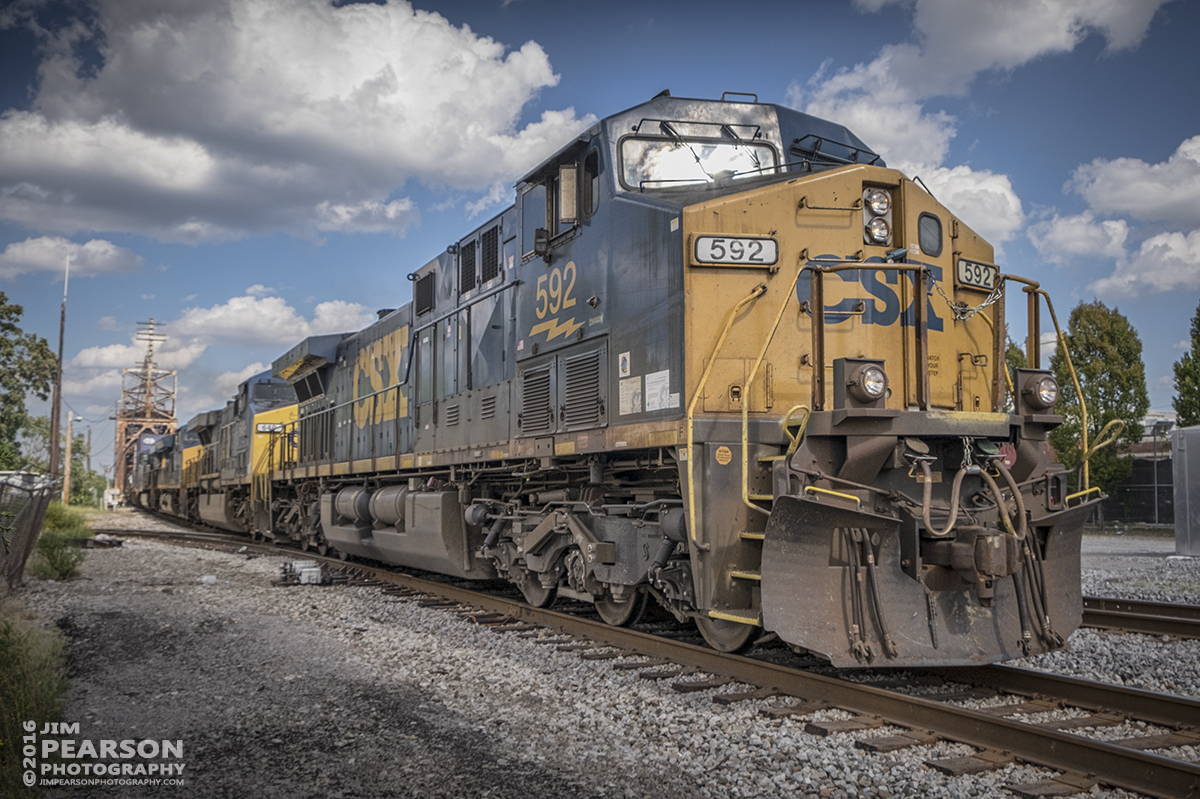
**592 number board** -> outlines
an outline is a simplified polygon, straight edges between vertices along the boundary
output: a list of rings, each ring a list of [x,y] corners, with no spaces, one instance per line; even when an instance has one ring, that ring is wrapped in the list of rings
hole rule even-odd
[[[699,236],[695,238],[693,254],[695,262],[706,264],[721,264],[745,266],[769,266],[778,262],[778,245],[775,239],[766,237]]]
[[[995,288],[997,275],[999,271],[997,266],[989,264],[976,262],[960,259],[957,266],[957,278],[959,284],[976,288],[991,290]]]

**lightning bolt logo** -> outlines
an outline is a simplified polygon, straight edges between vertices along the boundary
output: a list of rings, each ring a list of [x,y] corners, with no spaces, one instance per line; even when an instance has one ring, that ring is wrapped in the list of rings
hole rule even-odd
[[[576,323],[574,317],[563,323],[559,323],[558,319],[552,319],[538,324],[533,327],[530,332],[531,337],[538,335],[540,333],[546,332],[547,336],[546,340],[550,341],[559,336],[568,336],[584,325],[583,322]]]

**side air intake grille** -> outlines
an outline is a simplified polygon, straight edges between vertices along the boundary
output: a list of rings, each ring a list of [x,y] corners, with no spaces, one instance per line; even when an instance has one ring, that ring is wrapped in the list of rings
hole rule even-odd
[[[493,279],[499,274],[500,264],[499,239],[499,227],[493,227],[483,234],[481,243],[482,273],[482,282],[486,283]]]
[[[480,418],[484,420],[489,420],[495,418],[496,412],[496,395],[492,395],[481,399]]]
[[[472,241],[461,246],[460,255],[460,292],[464,293],[476,288],[476,243]]]
[[[597,425],[604,420],[605,412],[600,382],[601,351],[594,351],[582,355],[565,358],[563,362],[563,392],[562,423],[565,428]]]
[[[434,274],[431,272],[417,279],[414,288],[414,299],[415,311],[417,315],[422,315],[434,309]]]
[[[460,414],[460,404],[454,404],[452,405],[448,405],[445,410],[445,426],[455,426],[459,424]]]
[[[548,432],[554,430],[554,412],[551,400],[551,375],[549,366],[525,372],[522,379],[522,400],[521,413],[517,421],[523,434],[530,434]]]

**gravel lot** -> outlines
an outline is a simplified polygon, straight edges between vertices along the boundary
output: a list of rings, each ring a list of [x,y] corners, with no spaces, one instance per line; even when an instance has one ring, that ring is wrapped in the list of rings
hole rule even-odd
[[[59,788],[60,796],[335,797],[747,797],[1005,796],[1002,786],[1052,776],[1041,769],[1016,764],[988,774],[951,779],[923,766],[923,760],[971,753],[964,745],[939,743],[883,755],[856,751],[848,734],[821,738],[803,733],[804,719],[767,720],[759,710],[782,699],[717,706],[710,697],[733,686],[690,694],[508,634],[501,634],[365,587],[271,587],[282,559],[213,553],[127,538],[124,548],[90,551],[80,578],[64,584],[27,579],[24,605],[69,635],[72,678],[65,719],[81,723],[80,738],[183,740],[186,786]],[[1200,697],[1200,644],[1081,632],[1072,638],[1070,650],[1020,664]],[[1198,601],[1200,559],[1174,559],[1170,539],[1090,539],[1086,547],[1085,592],[1143,598]],[[120,512],[105,519],[139,525],[138,517]],[[1132,547],[1137,557],[1116,557],[1118,547]],[[1133,794],[1094,790],[1093,795],[1124,797]]]

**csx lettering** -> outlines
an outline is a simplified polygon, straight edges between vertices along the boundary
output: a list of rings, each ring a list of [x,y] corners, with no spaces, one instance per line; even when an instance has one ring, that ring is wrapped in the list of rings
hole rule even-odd
[[[915,327],[915,274],[908,272],[900,273],[893,271],[862,269],[835,273],[845,282],[861,284],[869,297],[848,297],[833,305],[825,305],[826,324],[838,324],[855,317],[854,308],[860,302],[865,302],[865,310],[860,316],[862,324],[889,326],[899,321],[903,327]],[[928,330],[943,331],[945,326],[933,307],[931,294],[927,293],[925,300],[927,305]],[[894,286],[898,286],[902,273],[908,280],[908,293],[913,299],[903,313],[900,312],[901,301]],[[942,280],[942,268],[930,264],[927,268],[931,282]]]
[[[574,306],[577,302],[571,295],[575,284],[577,272],[575,263],[571,260],[561,269],[555,267],[549,273],[538,278],[536,284],[536,315],[539,320],[546,317],[547,313],[556,314],[560,311]]]

